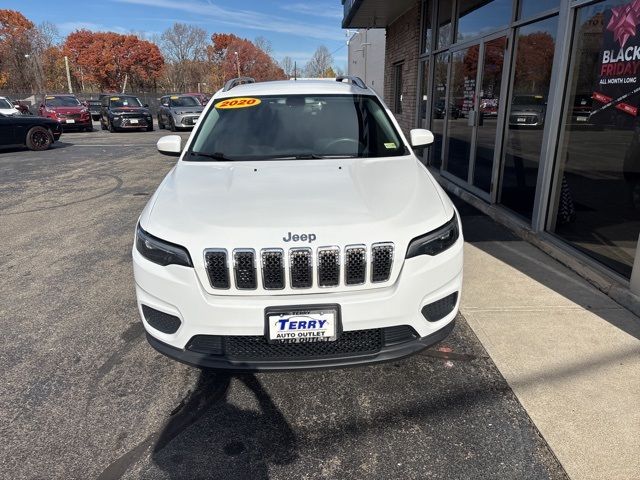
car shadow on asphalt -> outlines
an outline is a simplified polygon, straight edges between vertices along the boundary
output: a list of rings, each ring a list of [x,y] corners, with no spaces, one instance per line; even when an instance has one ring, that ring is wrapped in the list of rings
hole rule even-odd
[[[176,409],[157,439],[153,448],[152,462],[174,479],[199,478],[207,471],[212,478],[230,479],[268,478],[268,466],[273,465],[285,465],[297,460],[297,438],[291,427],[254,374],[230,375],[203,370],[192,395]],[[232,380],[243,385],[253,397],[253,402],[257,408],[253,410],[239,408],[228,401],[227,395]],[[186,434],[186,429],[193,425],[192,429]],[[201,418],[205,420],[194,425]]]

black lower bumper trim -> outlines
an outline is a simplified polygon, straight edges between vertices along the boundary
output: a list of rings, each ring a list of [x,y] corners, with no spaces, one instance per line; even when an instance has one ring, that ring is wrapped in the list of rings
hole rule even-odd
[[[456,321],[452,321],[444,327],[430,335],[400,344],[383,347],[380,351],[372,354],[352,355],[339,357],[292,360],[239,362],[231,360],[222,356],[210,355],[176,348],[164,343],[147,333],[147,340],[154,349],[168,357],[186,364],[202,368],[242,371],[261,371],[294,370],[325,368],[333,368],[360,365],[394,360],[411,355],[440,342],[448,336],[454,328]]]

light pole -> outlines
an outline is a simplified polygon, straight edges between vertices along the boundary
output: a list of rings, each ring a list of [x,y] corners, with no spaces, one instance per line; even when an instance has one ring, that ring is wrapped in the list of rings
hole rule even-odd
[[[240,74],[240,72],[239,55],[237,51],[234,52],[236,59],[237,73],[238,79],[241,75]]]

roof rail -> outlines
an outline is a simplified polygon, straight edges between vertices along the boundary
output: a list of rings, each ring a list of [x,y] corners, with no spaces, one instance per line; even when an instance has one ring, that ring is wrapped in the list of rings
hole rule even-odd
[[[344,82],[342,81],[347,80],[351,83],[360,88],[366,89],[368,88],[367,86],[360,77],[356,76],[343,75],[341,76],[337,76],[336,79],[337,82]]]
[[[242,84],[256,83],[255,79],[251,77],[239,77],[230,80],[226,82],[224,86],[222,91],[226,92],[226,91],[230,90],[235,87]]]

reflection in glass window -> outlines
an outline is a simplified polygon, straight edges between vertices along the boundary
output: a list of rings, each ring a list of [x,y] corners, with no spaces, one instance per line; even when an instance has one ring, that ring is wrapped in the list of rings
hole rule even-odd
[[[437,35],[437,49],[448,47],[451,43],[452,31],[452,1],[450,0],[438,1]]]
[[[433,102],[433,109],[431,126],[435,139],[432,149],[431,165],[436,168],[440,169],[442,162],[442,154],[444,131],[444,124],[447,113],[446,105],[447,99],[448,69],[448,64],[449,54],[445,52],[435,56],[434,69]]]
[[[458,6],[458,26],[457,41],[462,41],[477,37],[483,34],[508,25],[511,21],[512,15],[513,4],[512,0],[460,0]]]
[[[423,23],[422,32],[423,30],[421,53],[430,53],[432,46],[432,12],[433,2],[428,0],[423,2],[422,20]]]
[[[640,86],[640,76],[628,73],[635,67],[634,61],[623,60],[608,64],[604,52],[614,52],[609,57],[617,58],[622,48],[626,50],[640,48],[640,37],[616,37],[611,19],[622,11],[629,2],[617,0],[604,2],[579,8],[574,33],[570,74],[564,106],[562,139],[557,160],[557,170],[551,194],[548,229],[581,250],[624,276],[630,277],[640,228],[640,120],[638,115],[640,104],[640,93],[628,95]]]
[[[519,28],[516,37],[515,73],[511,93],[505,142],[504,161],[500,203],[530,220],[532,216],[544,126],[547,114],[547,104],[558,24],[557,16]]]
[[[525,19],[533,16],[550,10],[555,8],[559,8],[560,0],[519,0],[519,6],[518,19]]]

